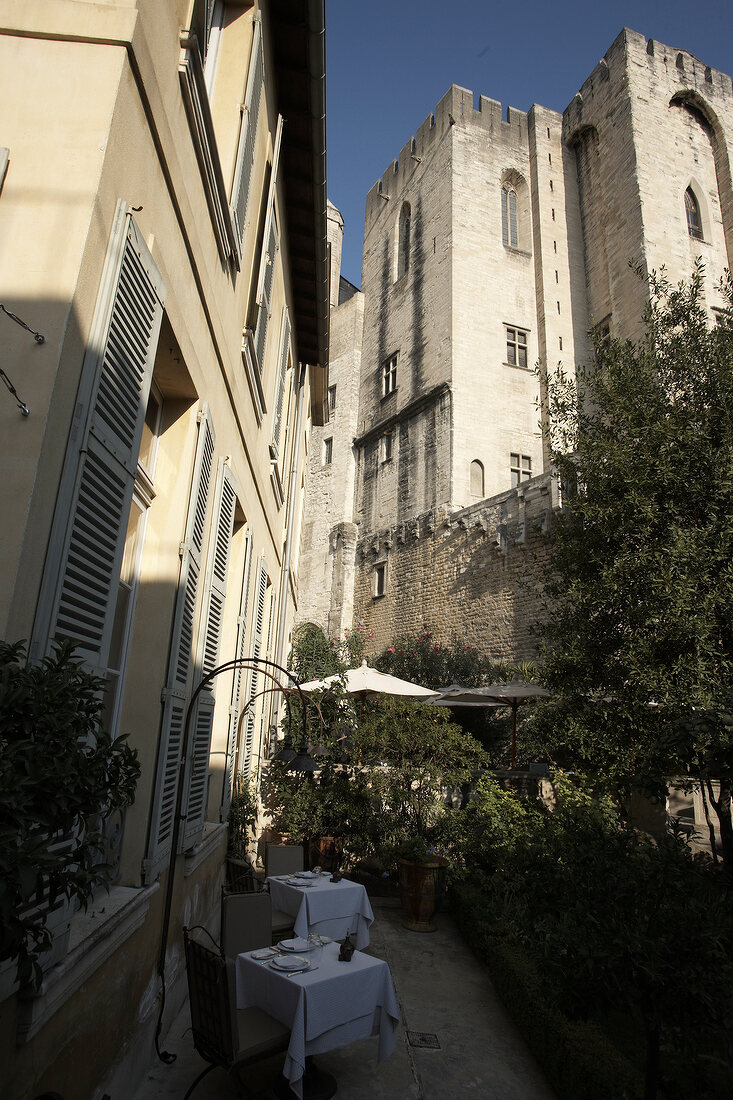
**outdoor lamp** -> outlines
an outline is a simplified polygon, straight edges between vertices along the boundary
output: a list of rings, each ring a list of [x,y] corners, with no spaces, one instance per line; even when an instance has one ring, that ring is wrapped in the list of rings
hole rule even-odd
[[[307,773],[312,773],[318,770],[318,765],[308,751],[307,745],[305,743],[300,746],[297,754],[294,754],[293,758],[286,764],[286,770]]]

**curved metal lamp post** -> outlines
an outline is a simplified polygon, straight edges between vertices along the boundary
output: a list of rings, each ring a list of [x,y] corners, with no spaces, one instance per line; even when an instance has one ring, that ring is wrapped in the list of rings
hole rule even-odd
[[[302,712],[302,740],[300,748],[287,765],[288,770],[311,772],[317,767],[307,750],[307,718],[305,698],[299,683],[289,670],[268,658],[249,657],[233,659],[216,667],[202,679],[193,692],[187,708],[183,730],[177,790],[163,919],[157,969],[161,982],[161,1006],[155,1034],[155,1046],[159,1059],[167,1064],[174,1062],[177,1055],[160,1050],[159,1042],[165,1005],[165,963],[174,885],[178,843],[182,824],[186,815],[182,812],[185,789],[185,763],[188,752],[191,721],[197,699],[203,689],[219,674],[239,668],[260,671],[273,682],[274,688],[283,692],[287,698],[291,692],[297,691],[301,702]],[[291,680],[290,686],[284,686],[273,672],[264,666],[270,666]],[[250,705],[250,699],[245,705],[244,710]]]

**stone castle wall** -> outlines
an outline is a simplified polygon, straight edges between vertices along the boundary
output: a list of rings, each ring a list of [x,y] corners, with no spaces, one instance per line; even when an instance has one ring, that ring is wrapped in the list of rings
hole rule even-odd
[[[516,489],[457,512],[436,509],[407,522],[360,537],[357,543],[354,607],[354,621],[373,634],[372,649],[376,653],[399,634],[413,634],[427,628],[442,643],[462,636],[496,660],[513,661],[532,658],[537,650],[532,628],[542,613],[542,571],[548,559],[547,538],[558,503],[556,486],[550,475],[544,475]],[[381,597],[374,594],[375,566],[387,563],[386,591]]]

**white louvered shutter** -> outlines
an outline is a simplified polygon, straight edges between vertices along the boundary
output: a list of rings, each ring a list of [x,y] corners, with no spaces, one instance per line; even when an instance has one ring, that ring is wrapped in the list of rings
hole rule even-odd
[[[196,682],[210,674],[219,665],[224,610],[231,543],[236,507],[236,489],[230,468],[222,463],[219,473],[212,526],[196,663]],[[216,683],[215,679],[200,693],[196,702],[189,747],[186,781],[185,824],[181,837],[181,850],[188,850],[200,840],[207,804],[210,749],[215,703]],[[235,654],[226,654],[222,660],[229,660]]]
[[[248,204],[254,160],[259,114],[264,80],[264,68],[261,27],[259,18],[254,21],[251,60],[248,77],[232,193],[232,216],[235,227],[235,234],[241,251],[241,247],[246,221]]]
[[[275,258],[278,246],[278,234],[275,219],[272,217],[265,252],[263,256],[263,266],[261,288],[258,298],[258,310],[254,341],[259,375],[263,375],[267,332],[269,324]]]
[[[199,411],[197,444],[183,541],[180,548],[181,560],[173,621],[167,680],[163,696],[163,713],[159,743],[155,792],[152,807],[147,859],[144,863],[145,882],[149,883],[155,879],[169,855],[173,829],[187,700],[192,665],[197,601],[200,586],[207,508],[212,475],[215,438],[207,406]]]
[[[261,678],[259,668],[255,665],[249,675],[248,698],[250,702],[245,721],[245,730],[241,755],[242,761],[241,771],[247,776],[251,775],[257,705],[254,698],[260,689]],[[264,562],[261,558],[258,562],[256,598],[253,617],[251,657],[256,660],[262,656],[268,581],[268,573]]]
[[[226,821],[229,812],[234,775],[234,764],[238,750],[237,739],[240,713],[242,704],[247,701],[243,697],[243,689],[249,678],[246,668],[239,666],[234,670],[231,696],[225,768],[220,815],[220,821]],[[246,538],[242,588],[237,626],[236,659],[243,660],[246,655],[246,623],[251,567],[252,534],[248,531]]]
[[[260,744],[263,748],[263,755],[269,755],[270,740],[268,727],[273,713],[274,699],[274,694],[271,693],[264,697],[261,717],[260,734]],[[266,644],[262,656],[270,657],[273,647],[273,633],[276,604],[276,594],[273,586],[270,601]],[[268,679],[268,685],[273,684]]]
[[[78,653],[101,672],[107,667],[113,617],[139,449],[162,316],[165,290],[159,273],[132,217],[127,213],[121,251],[107,261],[97,309],[110,314],[100,353],[90,346],[88,355],[99,356],[99,365],[91,399],[91,411],[80,453],[71,459],[79,463],[49,633],[50,640],[68,639],[76,644]],[[98,314],[93,325],[101,325]],[[110,279],[115,287],[111,295]]]
[[[280,446],[282,431],[282,419],[284,403],[285,383],[287,373],[291,327],[287,310],[284,310],[283,323],[275,405],[273,431],[271,450],[272,458],[276,460],[280,459]]]

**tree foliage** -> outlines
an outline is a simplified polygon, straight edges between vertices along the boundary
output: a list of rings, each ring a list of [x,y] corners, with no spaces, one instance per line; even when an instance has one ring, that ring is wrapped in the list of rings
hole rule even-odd
[[[733,648],[733,284],[722,287],[729,305],[718,324],[710,328],[700,267],[689,282],[672,288],[663,276],[652,276],[645,337],[636,345],[615,339],[597,344],[595,365],[579,370],[575,381],[562,373],[548,382],[547,408],[552,456],[560,475],[565,507],[553,530],[547,618],[543,628],[545,679],[559,694],[542,712],[542,734],[555,757],[595,773],[623,789],[635,778],[654,782],[678,771],[720,778],[730,793],[733,759],[730,722]],[[730,815],[722,824],[727,855],[733,861]]]

